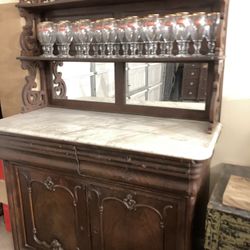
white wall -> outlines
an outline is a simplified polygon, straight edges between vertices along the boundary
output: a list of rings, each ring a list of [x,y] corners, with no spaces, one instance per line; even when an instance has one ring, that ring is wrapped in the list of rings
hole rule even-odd
[[[223,131],[216,147],[214,158],[212,163],[213,167],[223,162],[228,163],[250,166],[250,24],[249,20],[250,16],[250,0],[231,0],[230,3],[227,39],[226,58],[223,95],[221,123],[223,124]]]

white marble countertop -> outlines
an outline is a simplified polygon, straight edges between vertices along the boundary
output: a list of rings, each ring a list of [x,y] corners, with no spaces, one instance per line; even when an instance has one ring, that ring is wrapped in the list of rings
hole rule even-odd
[[[4,132],[60,140],[100,146],[105,146],[118,149],[122,149],[168,156],[196,160],[204,160],[208,159],[212,156],[215,145],[221,130],[221,124],[217,125],[212,134],[207,134],[208,126],[208,122],[193,121],[130,115],[105,113],[65,109],[47,107],[42,109],[24,114],[20,114],[0,120],[0,132]]]

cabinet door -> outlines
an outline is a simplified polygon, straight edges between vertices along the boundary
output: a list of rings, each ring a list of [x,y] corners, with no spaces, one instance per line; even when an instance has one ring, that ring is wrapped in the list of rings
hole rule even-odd
[[[35,249],[69,250],[85,250],[90,249],[89,244],[89,228],[87,219],[86,198],[85,186],[70,178],[62,177],[58,175],[48,172],[26,169],[21,168],[18,172],[20,195],[22,207],[24,230],[24,240],[26,247],[31,247]]]
[[[159,196],[131,190],[126,191],[122,189],[93,186],[89,188],[88,197],[91,220],[92,241],[93,249],[98,250],[151,250],[182,249],[177,247],[176,241],[177,229],[179,223],[177,213],[177,202],[171,199],[163,198],[159,197]]]

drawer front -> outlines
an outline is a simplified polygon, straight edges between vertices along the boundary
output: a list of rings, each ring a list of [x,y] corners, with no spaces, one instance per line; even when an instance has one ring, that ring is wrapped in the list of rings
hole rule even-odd
[[[184,64],[184,67],[187,69],[196,69],[194,68],[199,69],[200,69],[201,65],[200,63],[188,63]]]
[[[200,69],[198,68],[188,69],[184,68],[184,72],[183,75],[184,79],[189,78],[199,78],[200,73]]]
[[[197,88],[199,84],[199,79],[197,78],[184,78],[182,82],[182,87],[183,89],[188,88],[195,88],[195,87]]]
[[[193,87],[188,87],[183,90],[182,99],[187,100],[196,100],[197,96],[197,86]]]

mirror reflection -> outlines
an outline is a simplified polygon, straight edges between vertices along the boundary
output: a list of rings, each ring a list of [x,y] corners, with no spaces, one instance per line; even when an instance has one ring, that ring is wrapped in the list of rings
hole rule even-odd
[[[88,101],[103,102],[114,103],[115,101],[114,67],[114,63],[104,63],[74,62],[64,62],[62,66],[57,70],[62,73],[62,77],[65,82],[66,86],[66,91],[67,99],[72,100]]]
[[[205,110],[205,101],[206,97],[208,65],[205,63],[127,63],[126,72],[126,81],[127,85],[126,94],[126,103],[132,105],[138,105],[155,106],[186,109],[199,110]]]
[[[207,87],[208,63],[126,63],[126,104],[131,105],[154,106],[195,110],[205,110],[206,93]],[[115,103],[115,82],[114,63],[67,62],[58,68],[58,72],[62,72],[62,77],[66,85],[66,93],[67,99],[72,100],[102,102]]]

